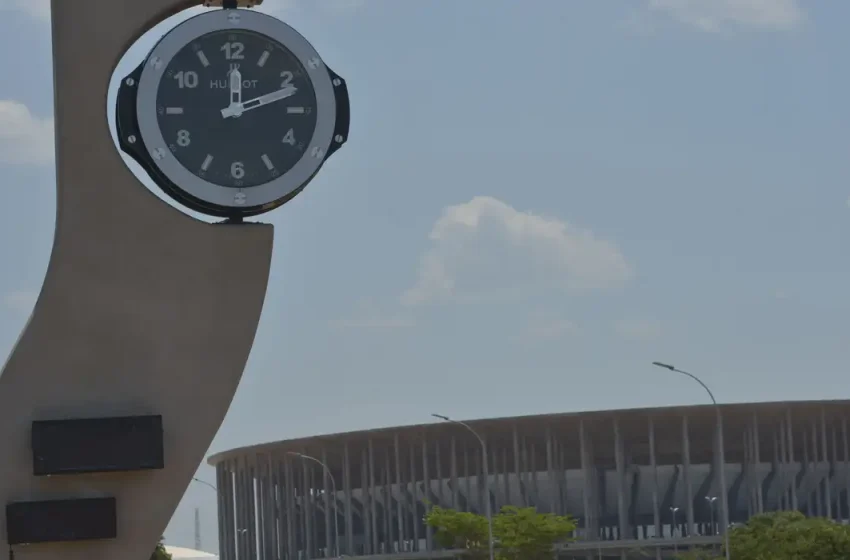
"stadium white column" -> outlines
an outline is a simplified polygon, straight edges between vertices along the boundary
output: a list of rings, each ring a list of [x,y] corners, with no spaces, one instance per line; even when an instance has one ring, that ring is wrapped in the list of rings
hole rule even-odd
[[[550,425],[547,423],[545,430],[546,450],[547,483],[549,487],[549,503],[551,513],[559,514],[557,501],[560,496],[560,488],[559,481],[555,480],[553,464],[553,438]]]
[[[726,560],[730,560],[730,552],[728,531],[729,519],[728,496],[728,489],[726,485],[725,470],[725,452],[724,447],[722,417],[721,409],[711,391],[705,383],[695,375],[676,368],[671,365],[653,361],[653,365],[684,375],[691,378],[702,386],[708,394],[714,406],[716,414],[716,423],[718,447],[718,456],[717,460],[720,477],[720,484],[722,491],[720,495],[721,499],[722,518],[721,521],[725,544],[725,554]]]
[[[800,508],[797,502],[797,465],[794,452],[794,424],[791,418],[791,408],[785,410],[785,431],[788,436],[788,466],[790,471],[791,487],[791,509],[796,510]]]
[[[662,534],[661,520],[660,517],[658,493],[659,489],[655,439],[654,420],[650,417],[648,422],[649,442],[650,464],[652,471],[652,504],[653,510],[654,538],[661,538]]]
[[[838,447],[837,432],[838,430],[834,423],[834,418],[831,424],[831,432],[832,452],[830,466],[831,471],[833,473],[833,478],[837,479],[839,471],[838,466]],[[833,506],[833,519],[839,521],[842,519],[841,514],[841,507],[840,498],[841,492],[840,483],[836,489],[835,500]]]
[[[622,435],[620,431],[618,418],[615,415],[613,419],[614,443],[615,466],[617,483],[616,485],[617,497],[618,529],[619,539],[627,539],[628,525],[626,506],[625,462],[623,455],[623,444]]]
[[[595,498],[592,493],[592,487],[591,472],[587,436],[583,419],[579,419],[579,426],[580,452],[581,467],[583,478],[583,490],[582,495],[583,501],[585,532],[584,539],[589,541],[592,534],[594,541],[599,539],[598,531],[596,533],[590,499]]]
[[[844,441],[844,469],[845,487],[848,489],[844,492],[844,496],[847,506],[847,516],[850,520],[850,447],[847,442],[847,418],[841,418],[841,431]]]
[[[777,478],[777,483],[774,485],[777,502],[777,509],[783,512],[786,508],[785,501],[785,490],[784,481],[785,477],[783,468],[784,468],[782,457],[782,449],[780,436],[781,432],[781,421],[779,425],[774,431],[773,436],[774,441],[773,445],[774,453],[773,463]],[[770,493],[766,499],[770,500]]]
[[[682,448],[683,478],[685,498],[685,522],[687,537],[693,536],[694,532],[694,518],[693,495],[691,471],[690,450],[689,424],[687,415],[682,415]]]
[[[353,522],[352,499],[351,476],[351,465],[348,442],[346,441],[343,448],[343,463],[344,467],[343,476],[343,486],[345,513],[345,549],[346,555],[352,555],[353,543]]]
[[[826,418],[825,410],[821,407],[821,455],[825,466],[826,472],[824,487],[824,513],[827,518],[832,518],[832,494],[831,490],[832,478],[832,466],[829,460],[827,437]]]
[[[427,443],[427,435],[423,433],[422,440],[422,451],[423,473],[423,482],[424,494],[423,499],[427,502],[425,503],[431,502],[431,480],[429,474],[429,467]],[[430,552],[433,548],[432,542],[433,540],[433,529],[426,524],[425,527],[426,549]]]
[[[754,459],[757,466],[758,472],[760,472],[761,466],[761,450],[759,426],[757,413],[753,412],[754,451]],[[757,512],[760,514],[764,512],[764,500],[762,484],[763,480],[759,474],[757,489],[756,490]]]
[[[420,499],[419,500],[415,462],[415,447],[412,442],[409,447],[410,491],[412,502],[411,508],[413,537],[412,551],[421,551],[420,543],[419,530],[420,520],[418,515]],[[471,495],[467,487],[467,496]]]
[[[297,554],[296,529],[295,524],[296,520],[295,515],[296,515],[295,496],[294,498],[295,486],[293,476],[292,461],[288,458],[284,461],[285,483],[286,526],[287,544],[286,548],[287,552],[287,558],[296,558]]]
[[[406,514],[406,506],[408,502],[406,488],[403,483],[400,446],[398,432],[396,432],[393,441],[394,449],[395,471],[395,489],[399,493],[396,499],[397,509],[397,534],[399,551],[404,551],[404,543],[407,539],[406,536],[404,518]],[[392,483],[390,486],[390,497],[391,501],[395,495]]]
[[[792,511],[797,508],[793,496],[793,481],[796,475],[791,457],[790,440],[790,428],[787,419],[782,419],[781,426],[780,441],[783,466],[784,485],[783,490],[785,492],[786,510]]]
[[[376,485],[375,478],[375,468],[373,442],[369,437],[368,444],[369,485],[368,492],[370,507],[371,539],[371,554],[379,554],[378,532],[377,519],[377,512],[375,494],[375,489]]]

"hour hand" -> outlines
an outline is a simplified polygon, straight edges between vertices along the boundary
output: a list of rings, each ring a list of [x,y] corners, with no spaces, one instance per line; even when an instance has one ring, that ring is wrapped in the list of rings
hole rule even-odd
[[[234,68],[230,74],[230,106],[241,104],[242,96],[242,79],[241,72],[237,69]]]
[[[277,91],[240,103],[232,103],[227,107],[221,110],[222,118],[237,117],[246,111],[284,99],[293,95],[298,91],[294,86],[288,86]]]

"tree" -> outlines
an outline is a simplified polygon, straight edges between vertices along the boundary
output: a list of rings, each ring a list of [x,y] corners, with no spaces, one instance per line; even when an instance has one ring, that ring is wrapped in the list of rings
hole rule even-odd
[[[489,535],[487,518],[481,515],[433,506],[429,511],[425,519],[427,524],[435,530],[434,537],[439,546],[450,549],[465,550],[467,557],[476,559],[488,557],[489,551]]]
[[[554,558],[553,548],[555,544],[571,539],[576,526],[572,518],[545,513],[538,513],[535,507],[519,508],[512,506],[506,506],[493,519],[494,538],[499,558],[503,560],[541,560]],[[465,556],[476,560],[488,557],[488,523],[486,517],[477,514],[436,507],[430,509],[426,517],[426,523],[435,530],[435,540],[443,548],[466,550]]]
[[[836,523],[827,518],[808,518],[798,511],[766,513],[752,517],[747,523],[731,529],[729,535],[731,560],[845,560],[850,558],[850,527]],[[723,555],[713,555],[704,550],[685,553],[679,556],[683,560],[701,560],[722,559]]]
[[[574,520],[570,517],[538,512],[534,507],[519,508],[514,506],[505,506],[493,521],[495,535],[499,544],[499,557],[508,560],[542,560],[554,558],[553,548],[556,544],[571,539],[576,527]]]
[[[836,523],[827,518],[808,518],[798,511],[769,513],[755,516],[746,523],[731,530],[730,535],[730,551],[732,560],[844,560],[850,557],[850,527]]]
[[[164,539],[165,538],[161,537],[156,547],[151,556],[150,560],[172,560],[172,556],[165,548],[164,543]]]

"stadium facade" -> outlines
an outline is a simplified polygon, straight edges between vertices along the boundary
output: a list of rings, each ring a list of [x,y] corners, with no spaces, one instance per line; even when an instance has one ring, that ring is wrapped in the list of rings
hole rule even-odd
[[[659,558],[680,547],[719,544],[722,513],[717,462],[716,411],[711,405],[561,414],[467,421],[487,443],[489,481],[483,477],[481,442],[463,426],[446,422],[305,438],[240,448],[213,455],[208,461],[217,468],[220,560],[307,560],[342,555],[350,557],[431,558],[452,556],[451,551],[439,551],[423,519],[429,504],[483,513],[488,491],[494,513],[504,505],[535,506],[539,511],[570,515],[578,519],[577,540],[561,549],[561,558],[624,557],[639,553]],[[846,522],[850,514],[850,458],[848,454],[849,400],[721,405],[729,523],[739,523],[760,512],[793,509]],[[326,476],[322,465],[297,454],[313,457],[328,466],[331,476]]]

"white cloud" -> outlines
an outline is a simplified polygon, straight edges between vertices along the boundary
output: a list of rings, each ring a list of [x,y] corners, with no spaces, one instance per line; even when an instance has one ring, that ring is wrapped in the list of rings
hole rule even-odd
[[[544,311],[535,311],[529,315],[526,323],[523,329],[523,336],[525,339],[540,340],[552,340],[559,339],[565,336],[574,335],[580,332],[579,327],[573,322]]]
[[[400,317],[392,317],[369,316],[365,317],[358,317],[335,319],[330,321],[331,326],[339,328],[358,328],[385,329],[408,328],[414,326],[415,322],[412,319]]]
[[[0,0],[0,10],[13,10],[22,12],[37,19],[45,20],[49,20],[50,16],[50,0]]]
[[[661,325],[657,321],[649,319],[622,319],[615,322],[614,327],[615,332],[622,337],[628,339],[645,341],[658,339],[662,334]]]
[[[665,12],[675,19],[704,31],[718,31],[727,26],[740,26],[776,30],[786,30],[796,27],[804,18],[803,12],[797,0],[649,0],[649,6],[651,10]]]
[[[38,298],[38,293],[33,291],[16,291],[3,294],[2,300],[3,306],[12,311],[22,314],[29,314],[32,310]]]
[[[590,231],[577,228],[559,220],[517,210],[505,203],[492,197],[479,196],[465,203],[447,207],[430,232],[431,247],[420,257],[417,281],[401,297],[404,305],[416,305],[443,300],[487,299],[486,293],[523,297],[536,291],[557,289],[574,293],[609,289],[622,285],[631,275],[631,270],[616,244],[598,238]]]
[[[53,162],[54,156],[54,143],[53,118],[40,118],[32,114],[26,105],[15,101],[0,100],[0,163],[13,164],[49,164]]]
[[[415,326],[415,321],[410,317],[395,315],[389,315],[382,313],[371,300],[365,299],[358,302],[356,312],[350,317],[333,319],[329,322],[330,326],[337,328],[356,329],[390,329],[409,328]]]

